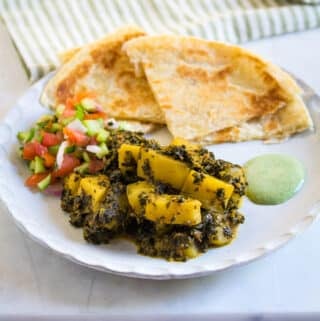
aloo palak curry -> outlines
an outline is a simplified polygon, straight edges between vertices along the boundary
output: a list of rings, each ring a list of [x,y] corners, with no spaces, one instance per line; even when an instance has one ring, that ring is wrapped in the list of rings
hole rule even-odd
[[[244,222],[244,216],[238,212],[246,187],[246,182],[243,170],[240,166],[221,160],[216,160],[213,154],[202,147],[176,138],[167,146],[162,147],[156,141],[145,139],[142,134],[121,130],[113,130],[107,141],[109,151],[108,162],[99,174],[89,175],[74,172],[65,178],[62,199],[62,207],[70,216],[70,224],[83,228],[84,238],[89,242],[97,244],[106,243],[115,238],[126,236],[133,240],[137,246],[139,253],[150,256],[162,257],[168,260],[183,261],[195,257],[210,248],[228,244],[235,238],[238,225]]]

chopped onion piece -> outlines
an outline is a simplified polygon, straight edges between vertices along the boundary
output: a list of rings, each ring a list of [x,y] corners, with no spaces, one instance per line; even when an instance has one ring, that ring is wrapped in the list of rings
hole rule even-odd
[[[86,150],[92,153],[96,154],[100,153],[101,149],[98,145],[88,145],[86,148]]]
[[[96,104],[95,106],[97,111],[100,112],[104,112],[104,111],[103,107],[99,104]]]
[[[64,143],[63,141],[59,147],[56,158],[56,161],[58,169],[61,168],[63,162],[65,150],[69,145],[70,144],[66,141],[64,141]]]
[[[96,104],[95,100],[94,100],[90,98],[85,98],[81,100],[81,103],[84,109],[88,111],[95,111],[96,109]]]
[[[82,123],[79,119],[75,119],[66,126],[67,128],[78,131],[78,132],[85,133],[87,132],[87,129]]]
[[[58,184],[50,185],[44,190],[44,193],[52,196],[60,197],[62,193],[63,189],[63,185],[60,183],[56,183]]]

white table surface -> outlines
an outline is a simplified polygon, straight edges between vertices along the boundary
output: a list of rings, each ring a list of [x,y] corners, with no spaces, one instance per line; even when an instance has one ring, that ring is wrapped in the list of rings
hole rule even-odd
[[[207,277],[187,280],[151,281],[119,277],[85,268],[64,259],[26,237],[15,225],[8,212],[1,206],[0,211],[0,320],[13,320],[21,316],[29,316],[29,320],[61,319],[84,320],[101,320],[107,317],[111,320],[124,320],[130,317],[136,320],[181,319],[177,315],[185,314],[189,316],[184,320],[209,320],[211,316],[215,316],[220,320],[232,320],[236,313],[241,315],[241,319],[257,319],[306,320],[307,315],[315,320],[320,318],[320,222],[316,222],[304,233],[276,252],[248,265]],[[319,93],[320,89],[320,29],[297,34],[293,34],[247,44],[247,47],[291,71],[310,85]],[[6,111],[29,86],[26,76],[4,26],[0,24],[0,118]],[[39,319],[35,319],[35,315],[42,315]]]

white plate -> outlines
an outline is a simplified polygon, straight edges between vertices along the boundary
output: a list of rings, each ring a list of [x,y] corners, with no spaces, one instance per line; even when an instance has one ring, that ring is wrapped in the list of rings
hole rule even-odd
[[[17,155],[17,149],[16,132],[26,129],[41,115],[48,111],[39,105],[38,98],[46,80],[45,78],[31,87],[28,91],[10,111],[0,127],[0,196],[19,227],[40,243],[47,246],[63,256],[78,263],[92,268],[125,276],[154,279],[187,278],[200,276],[249,262],[278,248],[287,242],[313,222],[320,209],[319,197],[320,185],[320,156],[319,131],[315,131],[298,135],[281,144],[266,145],[259,141],[234,144],[224,144],[210,147],[217,157],[241,164],[253,157],[265,153],[285,153],[296,157],[304,164],[307,174],[305,183],[301,191],[289,201],[281,205],[273,206],[258,206],[246,200],[241,210],[247,219],[239,229],[238,237],[231,245],[216,249],[212,249],[197,258],[184,263],[172,262],[138,255],[134,246],[126,240],[115,240],[111,244],[97,246],[86,243],[83,238],[81,229],[76,229],[68,223],[68,217],[60,208],[60,201],[55,198],[32,192],[24,186],[24,180],[28,173],[26,167]],[[312,115],[316,129],[320,123],[320,100],[309,87],[300,82],[305,91],[305,98]],[[163,141],[168,141],[169,135],[165,130],[156,135]]]

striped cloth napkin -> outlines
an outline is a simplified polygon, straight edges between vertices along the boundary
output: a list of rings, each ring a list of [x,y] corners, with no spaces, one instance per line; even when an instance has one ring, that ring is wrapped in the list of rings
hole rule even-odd
[[[93,41],[120,26],[131,24],[139,25],[149,33],[170,33],[185,34],[234,43],[242,43],[248,41],[281,34],[315,28],[320,26],[320,5],[314,4],[320,2],[312,0],[298,1],[274,0],[109,0],[0,0],[0,13],[20,54],[31,81],[35,81],[59,65],[57,53],[82,44]]]

